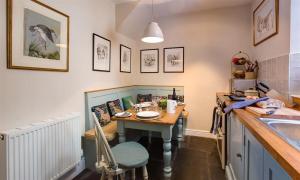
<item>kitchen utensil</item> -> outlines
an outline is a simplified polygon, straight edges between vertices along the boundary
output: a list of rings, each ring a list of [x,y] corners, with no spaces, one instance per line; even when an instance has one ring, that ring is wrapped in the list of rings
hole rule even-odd
[[[269,91],[270,91],[270,88],[265,84],[261,82],[260,82],[256,85],[256,89],[260,92],[261,92],[265,94]]]

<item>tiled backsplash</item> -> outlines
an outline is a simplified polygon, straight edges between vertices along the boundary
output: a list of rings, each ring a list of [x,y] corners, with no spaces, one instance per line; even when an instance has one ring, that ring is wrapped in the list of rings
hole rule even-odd
[[[290,59],[289,55],[286,55],[278,57],[259,62],[259,67],[258,80],[265,83],[266,84],[271,88],[276,90],[281,93],[287,97],[289,96],[290,89],[289,85],[290,73]]]
[[[300,95],[300,53],[296,53],[298,54],[294,54],[290,55],[290,95]]]

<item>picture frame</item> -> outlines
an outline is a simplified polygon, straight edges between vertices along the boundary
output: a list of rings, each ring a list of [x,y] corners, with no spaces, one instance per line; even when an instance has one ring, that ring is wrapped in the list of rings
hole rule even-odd
[[[164,67],[164,73],[184,73],[184,47],[167,47],[169,48],[164,48],[163,58],[164,60],[164,64],[163,69]]]
[[[159,73],[159,49],[142,49],[144,50],[140,50],[140,72],[143,73]]]
[[[277,34],[278,34],[279,24],[279,0],[263,0],[253,12],[253,45],[256,46],[260,44],[269,39]]]
[[[131,48],[128,47],[122,44],[120,44],[120,72],[127,73],[131,73]]]
[[[99,71],[106,72],[110,72],[111,60],[111,41],[108,39],[101,36],[97,34],[93,33],[93,71]]]
[[[69,16],[37,0],[7,0],[7,68],[10,69],[33,70],[42,71],[46,71],[69,72],[69,28],[70,20]]]

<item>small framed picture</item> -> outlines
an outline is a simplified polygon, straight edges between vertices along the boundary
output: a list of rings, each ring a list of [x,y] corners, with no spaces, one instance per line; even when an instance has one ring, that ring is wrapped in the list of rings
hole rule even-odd
[[[94,33],[93,36],[93,70],[96,71],[110,72],[111,54],[111,41]]]
[[[168,48],[164,48],[164,72],[167,73],[184,73],[184,47],[172,47]]]
[[[7,67],[10,69],[35,70],[44,71],[50,71],[69,72],[69,16],[45,4],[36,0],[28,1],[30,0],[7,0],[7,44],[8,48],[7,59]]]
[[[259,6],[254,10],[253,15],[253,33],[254,39],[253,37],[254,43],[253,41],[254,46],[256,46],[263,42],[267,40],[278,33],[279,19],[279,0],[263,0]]]
[[[145,49],[140,51],[140,72],[143,73],[158,73],[159,71],[159,49]]]
[[[120,72],[129,73],[131,73],[131,48],[128,47],[124,45],[120,44]]]

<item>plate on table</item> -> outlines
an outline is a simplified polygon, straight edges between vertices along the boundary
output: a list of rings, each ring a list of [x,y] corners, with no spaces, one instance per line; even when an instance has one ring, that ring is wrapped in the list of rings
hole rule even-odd
[[[141,111],[143,112],[139,112],[135,115],[139,118],[144,118],[142,119],[151,118],[155,118],[159,116],[160,115],[159,112],[151,111]]]
[[[115,116],[118,117],[123,117],[123,118],[132,116],[132,113],[126,112],[119,112],[121,113],[116,113]]]

